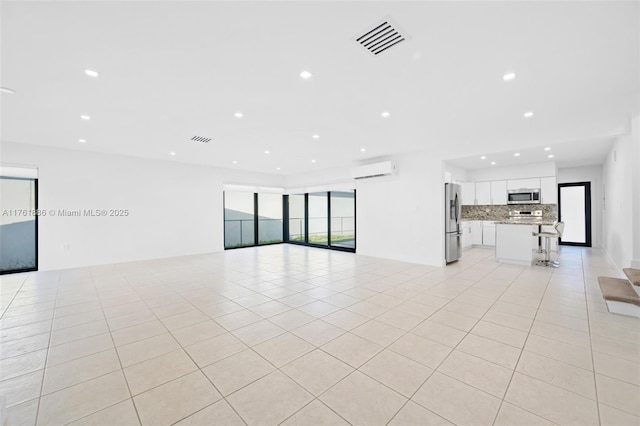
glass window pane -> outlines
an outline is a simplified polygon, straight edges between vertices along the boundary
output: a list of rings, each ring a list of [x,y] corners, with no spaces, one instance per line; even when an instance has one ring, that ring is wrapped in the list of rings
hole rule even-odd
[[[36,218],[35,214],[36,198],[35,180],[29,179],[0,178],[0,209],[3,213],[0,217],[0,268],[1,272],[32,270],[36,268]]]
[[[304,194],[293,194],[289,196],[289,241],[305,242],[305,198]]]
[[[354,191],[333,191],[330,193],[331,199],[331,245],[340,247],[355,248],[355,200]]]
[[[225,191],[224,195],[225,207],[224,211],[225,229],[225,248],[229,248],[254,245],[255,241],[254,193],[242,192]]]
[[[327,211],[328,207],[327,192],[322,192],[320,193],[309,193],[308,199],[309,219],[309,244],[328,245],[328,222]]]
[[[282,194],[258,194],[258,222],[259,244],[282,242],[283,232],[283,221]]]

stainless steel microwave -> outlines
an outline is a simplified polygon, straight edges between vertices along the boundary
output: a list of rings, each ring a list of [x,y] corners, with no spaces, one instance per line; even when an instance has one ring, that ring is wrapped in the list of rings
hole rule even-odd
[[[507,190],[507,204],[541,204],[540,192],[540,188],[534,189],[527,189]]]

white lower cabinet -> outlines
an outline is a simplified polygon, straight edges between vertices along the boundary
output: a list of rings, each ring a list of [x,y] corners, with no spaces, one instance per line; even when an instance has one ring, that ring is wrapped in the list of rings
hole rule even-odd
[[[533,255],[537,242],[532,234],[537,231],[538,226],[532,225],[523,225],[499,224],[497,227],[497,234],[496,257],[499,262],[527,266],[531,264]]]
[[[489,221],[482,221],[476,220],[474,221],[464,221],[461,223],[462,235],[463,233],[462,243],[463,248],[474,246],[495,246],[495,222]]]
[[[475,245],[482,245],[482,222],[480,221],[471,221],[471,234],[472,244]]]
[[[467,221],[463,221],[461,224],[461,228],[462,236],[461,240],[462,248],[467,248],[473,245],[471,230],[471,222]]]
[[[482,245],[489,246],[495,246],[496,238],[496,226],[495,222],[489,221],[482,221]]]

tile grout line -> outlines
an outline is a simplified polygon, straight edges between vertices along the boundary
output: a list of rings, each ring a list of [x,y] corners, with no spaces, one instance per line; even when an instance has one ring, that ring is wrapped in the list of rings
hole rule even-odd
[[[102,299],[98,291],[96,291],[98,298],[106,324],[108,329],[112,344],[120,365],[120,370],[123,377],[125,381],[129,395],[129,399],[135,411],[139,424],[142,424],[138,409],[133,400],[133,397],[130,386],[123,367],[119,352],[113,338],[113,334],[106,315],[104,311],[104,307],[102,301]],[[125,279],[128,286],[130,286],[129,282]],[[113,405],[121,403],[121,401]],[[98,412],[94,412],[94,414]]]
[[[520,353],[513,368],[510,379],[505,389],[503,396],[500,401],[498,409],[495,415],[492,424],[493,426],[497,420],[508,393],[510,387],[517,370],[521,357],[525,350],[526,344],[529,338],[532,329],[535,322],[535,318],[541,306],[553,275],[553,273],[550,273],[548,278],[546,281],[544,292],[543,292],[537,307],[536,309],[536,313],[532,319],[532,321],[524,341],[521,348]],[[532,266],[524,270],[536,270]],[[526,410],[524,411],[529,411],[519,406],[517,407]],[[507,403],[511,403],[508,400]]]
[[[469,331],[465,331],[465,335],[449,352],[446,357],[441,360],[435,368],[432,368],[432,371],[426,379],[421,383],[407,400],[400,408],[391,418],[387,424],[391,422],[404,408],[411,400],[415,404],[416,404],[433,413],[439,417],[444,419],[450,421],[450,420],[435,412],[413,400],[413,398],[425,384],[433,375],[435,372],[439,372],[441,374],[445,374],[437,370],[442,365],[465,338],[471,333],[472,327]],[[413,330],[422,324],[426,322],[429,318],[449,304],[453,301],[458,297],[473,287],[477,281],[466,289],[450,300],[435,311],[428,317],[412,328],[406,333],[401,338],[411,333],[411,330]],[[452,278],[470,268],[474,265],[476,265],[480,262],[476,262],[475,264],[468,266],[470,267],[465,268],[460,272],[448,278]],[[491,271],[481,278],[482,279],[486,278],[491,272],[499,268],[499,264],[498,266],[494,267]],[[482,317],[477,320],[473,327],[480,321]],[[426,338],[424,339],[431,341],[436,341]],[[457,381],[460,381],[456,378],[451,378]],[[466,383],[461,382],[469,386],[472,386]],[[395,354],[397,352],[392,350]],[[497,302],[498,298],[494,303]],[[442,281],[443,283],[446,279]],[[488,311],[490,308],[488,308],[487,313]],[[449,377],[451,376],[446,375]],[[448,346],[449,345],[443,345]],[[456,327],[451,327],[454,328]],[[460,329],[455,329],[458,330]],[[422,336],[417,336],[420,337]],[[440,342],[435,342],[438,343]],[[430,368],[432,367],[427,367]],[[367,373],[362,373],[365,374]]]
[[[361,371],[360,368],[365,365],[372,359],[376,357],[383,351],[387,349],[392,345],[398,340],[410,333],[417,327],[427,321],[431,316],[437,312],[441,311],[446,306],[450,305],[451,303],[455,303],[458,297],[466,292],[471,291],[471,292],[475,289],[479,282],[477,281],[468,287],[462,292],[458,294],[432,313],[429,317],[425,318],[421,321],[412,327],[407,330],[403,330],[404,334],[392,341],[386,345],[380,345],[382,349],[353,371],[357,371],[363,374],[385,387],[390,389],[394,392],[398,393],[399,392],[381,382],[374,378]],[[400,282],[394,283],[393,287],[387,287],[385,288],[380,286],[376,286],[377,290],[371,290],[366,288],[361,285],[363,283],[355,284],[348,289],[341,291],[333,293],[336,294],[344,294],[344,291],[348,291],[354,289],[361,288],[366,289],[372,292],[372,295],[364,299],[359,299],[359,303],[367,300],[378,295],[384,295],[392,297],[399,297],[404,300],[401,304],[411,300],[411,299],[417,295],[415,294],[409,297],[405,297],[397,296],[398,293],[392,293],[393,290],[398,288],[401,285],[409,282],[416,278],[415,276]],[[181,284],[177,286],[171,286],[170,284],[166,284],[170,290],[171,289],[172,293],[178,296],[191,306],[197,310],[203,313],[208,319],[201,322],[205,322],[210,320],[217,324],[214,318],[207,314],[201,311],[199,306],[194,304],[193,298],[188,298],[182,294],[186,294],[191,291],[196,291],[197,289],[190,290],[191,284]],[[384,314],[384,312],[372,317],[366,316],[366,320],[364,323],[352,328],[351,330],[345,330],[345,333],[349,333],[371,342],[379,346],[379,343],[374,342],[366,337],[359,336],[352,331],[357,328],[377,320],[378,317]],[[544,301],[545,294],[549,294],[547,289],[540,300],[537,307],[536,314],[532,320],[532,324],[529,328],[527,335],[527,340],[531,334],[533,334],[531,330],[535,324],[535,317],[539,314],[541,306]],[[200,324],[200,322],[192,324],[187,325],[179,328],[172,331],[167,329],[163,322],[159,318],[151,308],[151,310],[155,316],[163,326],[167,332],[169,334],[175,339],[172,332],[195,325]],[[315,286],[311,288],[312,289],[317,288],[321,288],[332,289],[336,287],[330,287],[330,283],[326,282],[320,283],[315,282],[311,285]],[[496,303],[500,301],[500,297],[504,295],[507,291],[513,288],[513,281],[508,287],[504,288],[500,296],[496,298],[491,306],[495,306]],[[282,335],[286,333],[291,333],[289,334],[296,335],[292,332],[296,329],[284,329],[283,334],[276,336],[271,337],[264,342],[271,340],[275,339]],[[297,410],[294,414],[301,410],[309,404],[313,403],[314,400],[318,400],[322,405],[326,406],[319,398],[314,396],[314,398],[309,402],[301,408]],[[256,305],[252,305],[248,307],[241,305],[242,309],[248,311],[255,313],[252,309],[262,304],[258,304]],[[312,317],[311,322],[319,320],[322,321],[324,317],[331,314],[328,314],[321,317],[318,317],[312,314],[313,318]],[[478,318],[474,318],[476,321],[476,325],[491,309],[491,307],[487,308],[485,313],[482,317]],[[383,305],[377,305],[386,308],[386,312],[391,311],[396,309],[398,305],[391,308],[387,306]],[[348,310],[351,305],[344,307],[333,305],[337,307],[339,311],[343,310],[353,312]],[[245,347],[248,349],[250,349],[259,356],[264,359],[259,353],[258,354],[254,348],[257,344],[255,345]],[[281,371],[283,374],[291,379],[288,375],[282,371],[283,366],[281,367],[276,367],[276,371]],[[301,357],[303,357],[310,352],[307,352],[288,362],[293,362]],[[269,317],[263,317],[262,315],[258,314],[262,318],[259,321],[265,320],[271,322],[269,319],[273,316]],[[305,312],[297,308],[298,307],[293,307],[289,306],[289,311],[293,310],[297,310],[301,312]],[[236,392],[245,387],[248,386],[256,381],[261,379],[261,377],[239,389],[233,392]],[[465,338],[470,334],[472,334],[470,329],[470,331],[466,331],[464,336],[461,341]],[[312,344],[313,348],[311,351],[318,349],[326,353],[319,347]],[[316,301],[324,301],[324,298],[316,298],[315,300],[308,303],[313,303]],[[260,290],[249,289],[255,294],[260,294]],[[429,288],[433,288],[435,286],[439,283],[428,283],[430,284]],[[293,294],[303,293],[311,289],[306,289]],[[228,333],[235,336],[233,332],[225,329],[225,333]],[[454,350],[459,347],[460,341],[453,349],[452,349],[450,353]],[[447,277],[442,280],[446,281],[448,279],[455,277],[455,275],[450,276],[452,277]],[[272,301],[278,301],[278,299],[274,299],[270,297],[271,301],[263,303],[269,303]],[[181,313],[177,314],[168,316],[170,317],[165,317],[165,319],[174,316],[181,315]],[[345,376],[341,381],[353,374],[352,372]],[[460,274],[464,273],[466,269],[463,269],[456,274]],[[178,342],[180,348],[184,351],[184,346]],[[591,343],[592,359],[593,363],[593,346]],[[583,277],[583,288],[586,293],[586,287],[584,287],[585,283]],[[123,366],[119,358],[120,364],[121,370],[124,370]],[[391,325],[385,322],[384,324],[388,325],[390,327],[395,327],[395,325]],[[209,380],[216,391],[217,389],[210,379]],[[247,288],[247,287],[240,284],[236,284],[240,287]],[[194,363],[201,372],[202,370],[194,361]],[[210,404],[203,408],[203,409],[216,403],[217,401],[211,404]],[[141,300],[146,304],[145,296]],[[418,390],[424,385],[424,381],[418,388]],[[398,414],[402,409],[402,406],[394,416]],[[384,281],[385,278],[380,278],[380,283]],[[425,379],[425,383],[433,373],[432,371],[430,376]],[[520,356],[522,356],[523,347],[520,351]],[[113,335],[111,338],[115,348],[115,343],[113,340]],[[232,298],[228,301],[235,303]],[[196,413],[195,412],[190,414],[186,417],[188,417]],[[306,324],[304,324],[296,328],[301,328]],[[328,407],[331,411],[335,413],[331,407]],[[235,408],[229,404],[234,411],[235,413]],[[222,360],[218,360],[215,362],[211,364],[214,364]],[[236,412],[241,420],[243,418]],[[102,311],[104,315],[104,307],[102,307]],[[193,285],[195,288],[196,284],[194,281]],[[329,354],[329,356],[335,358],[333,355]],[[265,359],[270,365],[272,363]],[[227,400],[223,395],[221,398]],[[424,293],[428,291],[428,288],[427,290],[420,293]],[[410,312],[406,312],[407,314],[412,315]],[[277,271],[277,273],[282,273],[282,271]],[[319,277],[314,278],[308,278],[312,280]],[[547,282],[547,287],[549,287],[549,282]],[[56,294],[58,294],[58,289],[56,289]],[[129,326],[134,327],[139,324]],[[423,338],[432,341],[428,338],[422,337]],[[448,358],[446,357],[440,364]],[[41,386],[41,393],[42,391],[43,383]],[[306,390],[303,385],[301,388]],[[566,328],[560,325],[558,327]],[[405,355],[399,354],[400,357]],[[332,388],[331,387],[325,391],[325,392]],[[584,273],[584,265],[583,267],[583,275]],[[436,371],[438,367],[437,367],[433,371]],[[595,375],[595,367],[593,370]],[[475,355],[471,354],[470,355],[475,357]],[[406,401],[403,406],[403,408],[406,404]],[[212,289],[210,286],[209,288],[211,291]],[[140,363],[147,361],[140,361]],[[458,313],[453,311],[449,312]],[[402,395],[404,398],[404,394],[399,394]],[[299,282],[305,282],[304,280]],[[244,297],[243,295],[238,297]],[[123,328],[129,328],[128,326]],[[230,357],[234,355],[233,354],[229,356]],[[149,359],[157,358],[153,357]],[[226,357],[223,359],[227,359],[228,357]],[[45,363],[45,369],[46,367],[46,361]],[[515,366],[513,371],[515,372]],[[43,382],[44,384],[44,376],[43,378]],[[173,381],[178,379],[172,379]],[[474,387],[468,384],[466,385]],[[336,415],[340,415],[337,412]],[[568,328],[572,331],[573,329]],[[157,357],[162,356],[161,354]],[[273,374],[274,372],[268,373]],[[131,394],[130,388],[129,393]],[[198,412],[202,410],[202,409],[197,411]],[[102,411],[101,409],[97,412]],[[426,275],[426,273],[421,275]],[[383,277],[386,275],[381,275]],[[473,318],[472,316],[468,318]],[[551,323],[553,325],[557,325],[552,323]],[[518,328],[514,330],[519,330]],[[262,342],[258,344],[263,344]],[[188,353],[186,354],[190,357]],[[459,380],[454,378],[453,378],[455,380]],[[584,263],[584,260],[581,261]],[[332,303],[328,302],[324,302],[327,303]],[[53,328],[51,327],[50,331]],[[546,358],[546,356],[542,355],[543,356]],[[501,324],[495,323],[499,325]],[[299,338],[299,336],[295,336]],[[325,344],[329,342],[325,342]],[[117,351],[116,349],[116,353],[118,353]],[[208,365],[204,367],[208,367]],[[205,375],[207,378],[209,377]],[[336,385],[334,384],[332,387]],[[95,283],[94,286],[95,289]],[[587,319],[590,320],[590,318]],[[52,322],[53,325],[53,319]],[[526,339],[525,342],[526,345]],[[513,379],[513,373],[512,376]],[[503,399],[504,402],[504,396]],[[198,281],[200,280],[195,280]],[[329,297],[331,296],[326,296]],[[420,302],[415,302],[418,303]],[[427,306],[429,305],[424,305]],[[570,306],[572,305],[567,305]],[[504,312],[507,313],[509,312]],[[77,339],[80,340],[82,339]],[[306,339],[301,339],[304,340]],[[482,359],[484,358],[479,358]],[[552,359],[554,358],[549,358]],[[517,367],[517,362],[516,365]],[[187,373],[190,374],[192,373]],[[445,373],[440,373],[443,374]],[[125,378],[126,380],[126,375]],[[182,377],[184,376],[179,376]],[[160,386],[162,385],[157,385]],[[507,388],[508,390],[508,385]],[[506,391],[505,394],[506,396]],[[39,404],[40,400],[38,403]],[[135,403],[134,406],[135,408]],[[499,409],[498,412],[499,414]],[[527,411],[529,410],[524,410]],[[119,357],[119,353],[118,356]]]
[[[46,378],[47,363],[50,349],[51,345],[51,340],[53,336],[53,328],[54,320],[52,317],[51,324],[49,333],[49,340],[45,357],[43,368],[43,373],[38,400],[36,411],[36,419],[35,423],[37,426],[40,416],[40,408],[43,396],[42,394]],[[57,281],[56,288],[56,296],[54,306],[54,314],[55,312],[55,307],[57,303],[57,299],[59,291],[60,286],[60,282],[62,278],[62,274],[60,274]]]
[[[582,248],[580,251],[581,268],[583,284],[583,289],[585,296],[585,307],[587,315],[587,322],[589,333],[589,346],[593,371],[593,383],[595,395],[596,407],[596,411],[598,418],[599,424],[602,424],[602,418],[600,410],[600,404],[598,392],[597,379],[596,366],[594,354],[593,345],[591,337],[592,336],[591,329],[591,319],[589,313],[589,304],[587,298],[586,283],[584,269],[584,256]]]

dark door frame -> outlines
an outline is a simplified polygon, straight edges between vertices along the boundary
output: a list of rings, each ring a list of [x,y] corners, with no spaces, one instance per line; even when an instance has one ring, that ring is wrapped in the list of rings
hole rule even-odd
[[[559,244],[564,245],[573,246],[592,247],[592,229],[591,206],[591,182],[574,182],[570,183],[562,183],[558,184],[558,215],[561,220],[562,216],[562,210],[561,187],[575,187],[579,186],[584,187],[585,195],[585,243],[565,242],[560,237]]]

